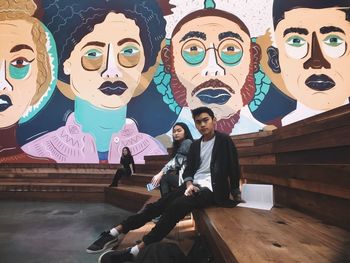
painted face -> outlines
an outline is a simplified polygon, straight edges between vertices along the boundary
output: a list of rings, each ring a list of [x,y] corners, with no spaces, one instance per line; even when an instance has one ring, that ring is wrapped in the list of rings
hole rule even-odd
[[[176,141],[180,141],[184,139],[185,137],[185,131],[180,125],[176,125],[173,129],[173,139]]]
[[[209,137],[213,134],[215,130],[216,121],[215,117],[214,119],[207,113],[203,113],[195,117],[194,121],[197,129],[204,137]]]
[[[281,67],[281,72],[285,83],[288,89],[297,100],[309,107],[320,110],[328,110],[343,105],[350,95],[350,76],[349,72],[350,64],[350,22],[345,20],[345,12],[332,8],[320,9],[298,8],[285,13],[285,19],[278,24],[275,32],[277,45],[279,49],[279,59]]]
[[[133,96],[135,90],[139,84],[142,71],[145,61],[144,52],[139,33],[139,29],[133,20],[126,18],[123,14],[109,13],[101,24],[95,25],[94,30],[83,38],[75,47],[71,54],[70,58],[64,63],[64,70],[67,75],[70,75],[71,86],[75,95],[85,100],[98,107],[108,109],[116,109],[127,104]]]
[[[0,127],[7,127],[17,122],[31,103],[37,89],[37,78],[38,70],[36,44],[35,46],[31,33],[32,24],[23,20],[8,20],[6,21],[0,21],[0,108]]]
[[[172,42],[174,62],[174,69],[179,80],[186,89],[187,101],[189,108],[193,109],[202,106],[208,106],[213,110],[218,119],[227,119],[243,107],[242,97],[240,91],[244,84],[249,73],[250,57],[250,38],[237,24],[225,18],[214,16],[205,16],[207,17],[196,18],[185,24],[181,28],[172,38]]]

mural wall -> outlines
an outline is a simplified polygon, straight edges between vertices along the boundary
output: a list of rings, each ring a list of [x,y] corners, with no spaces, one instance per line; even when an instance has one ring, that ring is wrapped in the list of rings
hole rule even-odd
[[[119,163],[122,149],[125,145],[130,148],[136,163],[144,163],[144,156],[167,154],[166,147],[170,147],[172,126],[178,121],[188,123],[194,138],[199,137],[191,117],[191,109],[201,106],[212,108],[218,120],[217,130],[233,135],[254,132],[271,127],[280,127],[349,103],[350,91],[350,74],[346,74],[350,66],[350,1],[298,0],[205,0],[143,0],[90,0],[82,1],[60,0],[43,1],[35,0],[0,0],[0,163],[39,163],[43,162],[62,163]]]

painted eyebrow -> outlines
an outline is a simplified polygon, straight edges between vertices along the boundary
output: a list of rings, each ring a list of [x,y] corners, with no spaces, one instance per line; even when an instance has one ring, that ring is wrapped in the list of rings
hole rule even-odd
[[[226,31],[228,32],[223,32],[218,35],[218,37],[219,41],[220,41],[226,38],[230,38],[229,37],[238,39],[243,42],[244,42],[241,36],[237,33],[231,32],[233,31]]]
[[[11,47],[10,53],[13,53],[19,51],[23,49],[27,49],[32,51],[33,52],[34,52],[33,48],[25,44],[19,44],[21,45],[17,45],[12,48]]]
[[[306,29],[304,28],[294,27],[290,27],[292,28],[288,28],[284,31],[283,36],[283,37],[290,33],[296,33],[304,35],[308,35],[309,33],[310,32]]]
[[[323,34],[327,34],[333,32],[340,32],[345,34],[344,30],[341,29],[341,28],[333,26],[325,26],[321,28],[320,29],[320,33]]]
[[[120,42],[119,40],[117,44],[120,46],[125,43],[128,42],[132,42],[136,43],[140,46],[139,42],[137,40],[130,38],[123,38],[125,39],[121,39]]]
[[[186,39],[193,38],[198,38],[204,40],[206,40],[206,34],[202,32],[198,31],[189,31],[191,32],[186,33],[183,37],[179,42],[185,41]]]
[[[86,47],[87,46],[91,46],[91,45],[95,46],[104,47],[107,45],[105,43],[97,41],[92,41],[90,42],[89,42],[82,47],[82,49]]]

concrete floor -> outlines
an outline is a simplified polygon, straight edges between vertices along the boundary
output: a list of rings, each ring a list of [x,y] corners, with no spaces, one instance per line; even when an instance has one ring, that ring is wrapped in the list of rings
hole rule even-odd
[[[17,263],[21,262],[32,263],[96,263],[100,254],[87,254],[85,250],[98,236],[103,230],[108,229],[126,217],[131,213],[108,204],[102,203],[65,203],[43,202],[7,202],[0,201],[0,263]]]

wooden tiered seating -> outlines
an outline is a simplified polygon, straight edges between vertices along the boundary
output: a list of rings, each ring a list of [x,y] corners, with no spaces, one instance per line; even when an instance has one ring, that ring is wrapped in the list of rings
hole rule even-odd
[[[154,196],[157,191],[151,193],[146,191],[145,185],[151,180],[151,174],[158,172],[167,160],[168,156],[154,156],[147,159],[145,165],[136,165],[136,169],[144,173],[138,173],[126,180],[122,179],[119,188],[108,188],[117,169],[121,165],[101,164],[2,164],[0,168],[0,199],[7,200],[25,200],[48,201],[73,201],[102,202],[107,201],[118,205],[122,208],[132,211],[138,211],[148,200]]]
[[[242,208],[227,209],[221,208],[210,208],[194,212],[198,230],[209,240],[217,262],[350,262],[350,154],[350,104],[339,108],[287,126],[274,131],[268,136],[254,140],[252,146],[238,147],[241,167],[241,177],[244,182],[251,183],[274,184],[274,191],[275,207],[270,211]],[[250,140],[254,134],[249,134]],[[244,140],[242,134],[239,139]]]

